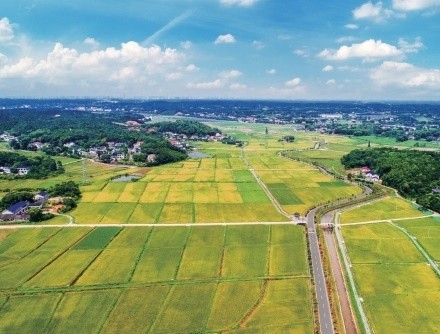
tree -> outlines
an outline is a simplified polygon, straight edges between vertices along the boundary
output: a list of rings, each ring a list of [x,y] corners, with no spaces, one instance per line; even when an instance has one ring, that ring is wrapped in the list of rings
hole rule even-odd
[[[73,199],[69,198],[65,198],[63,201],[64,207],[62,211],[62,212],[66,212],[70,211],[75,208],[77,207],[77,205],[75,201]]]
[[[288,142],[291,143],[289,142],[294,142],[295,138],[293,135],[288,135],[283,137],[284,141]]]
[[[134,162],[137,162],[142,163],[147,161],[147,155],[142,153],[138,153],[140,154],[133,154],[133,156],[132,157]]]
[[[101,154],[100,159],[102,162],[109,163],[111,160],[111,156],[108,154]]]
[[[29,201],[29,202],[33,201],[33,194],[29,192],[12,192],[7,194],[1,199],[0,203],[0,207],[2,210],[5,209],[14,204],[21,201]]]
[[[67,181],[69,182],[64,182],[60,184],[57,184],[51,188],[49,190],[50,195],[56,197],[56,196],[65,197],[69,197],[75,199],[79,199],[81,195],[81,192],[78,185],[75,182],[71,181]]]

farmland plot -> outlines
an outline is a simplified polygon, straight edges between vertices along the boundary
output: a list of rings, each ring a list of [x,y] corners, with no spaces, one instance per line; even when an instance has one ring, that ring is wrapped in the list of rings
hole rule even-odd
[[[14,258],[15,272],[11,270],[0,277],[0,332],[40,333],[89,332],[115,333],[128,331],[132,333],[182,333],[218,331],[245,331],[258,332],[268,327],[274,333],[294,328],[306,333],[312,331],[310,288],[303,282],[309,280],[306,263],[305,238],[302,228],[290,225],[269,226],[153,227],[100,227],[94,229],[83,227],[37,229],[40,233],[29,230],[28,243],[39,247],[22,251],[19,247],[23,231],[13,231],[5,237],[9,247],[1,247],[2,254],[14,249],[23,256]],[[282,300],[273,290],[291,296]],[[295,252],[293,260],[278,258]],[[272,314],[274,321],[271,325],[267,323],[267,317]]]
[[[440,281],[432,269],[427,265],[426,260],[405,234],[391,224],[385,223],[352,226],[346,226],[342,228],[344,238],[353,267],[355,278],[364,302],[367,315],[375,333],[401,333],[405,332],[430,333],[440,331],[440,319],[431,312],[438,307],[438,299],[440,295]]]

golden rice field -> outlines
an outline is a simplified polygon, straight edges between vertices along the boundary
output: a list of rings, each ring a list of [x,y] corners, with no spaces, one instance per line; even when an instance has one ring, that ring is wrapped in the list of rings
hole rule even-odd
[[[315,167],[311,165],[281,157],[277,155],[263,154],[251,150],[247,150],[246,155],[249,163],[274,196],[287,212],[292,214],[297,212],[303,215],[311,208],[317,205],[341,198],[353,196],[362,192],[361,188],[340,181],[336,181],[331,177],[324,174]]]
[[[343,226],[342,231],[351,261],[356,283],[359,290],[368,319],[374,333],[435,333],[440,331],[440,319],[437,312],[440,298],[440,280],[421,253],[404,233],[393,225],[384,223]],[[438,261],[439,251],[439,221],[433,218],[426,218],[404,221],[394,221],[415,235],[430,256]]]
[[[94,228],[86,227],[23,229],[0,232],[0,333],[88,333],[92,332],[113,333],[192,333],[196,332],[273,333],[311,333],[313,329],[310,277],[306,257],[306,242],[303,228],[291,225],[255,226],[169,227],[108,227]]]
[[[230,153],[230,158],[212,158],[188,160],[180,163],[154,168],[138,181],[134,182],[112,182],[100,183],[100,188],[94,183],[89,186],[82,187],[83,195],[77,209],[71,213],[76,222],[81,224],[96,223],[199,223],[236,222],[279,221],[289,220],[277,212],[267,195],[259,185],[241,158]]]
[[[353,223],[369,221],[384,220],[403,218],[427,216],[427,213],[421,210],[411,202],[398,197],[388,197],[358,207],[351,210],[345,211],[341,214],[341,223]]]

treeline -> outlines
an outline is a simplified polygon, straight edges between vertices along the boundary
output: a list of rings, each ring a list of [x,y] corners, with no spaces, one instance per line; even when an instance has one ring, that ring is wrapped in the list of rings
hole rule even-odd
[[[0,132],[7,132],[18,137],[18,142],[10,144],[16,146],[13,148],[28,149],[32,142],[40,142],[46,144],[48,153],[61,153],[69,149],[62,145],[72,142],[81,147],[88,148],[103,145],[108,141],[121,142],[131,145],[137,141],[153,135],[134,131],[130,131],[125,127],[115,123],[126,122],[126,115],[117,113],[103,114],[94,114],[89,112],[77,111],[37,111],[17,110],[13,111],[3,110],[0,113]]]
[[[200,122],[191,120],[178,120],[174,122],[167,121],[155,123],[149,125],[150,128],[156,128],[157,132],[163,133],[168,132],[179,134],[184,134],[188,136],[192,136],[195,135],[199,137],[207,136],[211,136],[221,132],[219,129],[208,126]]]
[[[369,136],[374,135],[374,136],[394,138],[398,142],[402,142],[408,140],[410,136],[406,130],[398,128],[387,128],[383,129],[381,125],[370,124],[366,124],[354,126],[350,126],[343,124],[336,124],[331,131],[335,134],[343,135],[360,136]],[[433,141],[437,140],[440,136],[440,128],[434,129],[418,129],[410,133],[412,137],[416,140],[420,140]]]
[[[183,160],[187,155],[180,149],[173,146],[159,134],[147,133],[144,128],[139,131],[130,131],[124,126],[119,125],[129,119],[134,119],[138,121],[139,114],[132,115],[124,113],[112,112],[113,113],[96,114],[88,112],[71,110],[57,111],[46,110],[36,111],[31,111],[25,110],[0,110],[0,133],[5,132],[18,137],[18,141],[10,141],[10,146],[15,149],[31,149],[33,141],[45,144],[42,150],[49,155],[64,155],[79,157],[78,153],[74,152],[72,148],[63,145],[72,142],[78,147],[85,149],[98,146],[105,146],[107,142],[118,142],[123,143],[128,147],[139,141],[145,142],[141,155],[136,158],[138,162],[146,162],[146,154],[153,153],[157,155],[154,165]]]
[[[391,148],[377,148],[366,150],[355,150],[341,158],[341,162],[347,169],[365,166],[369,167],[380,175],[384,185],[392,187],[396,189],[404,196],[415,200],[420,204],[436,211],[440,213],[440,196],[432,193],[434,189],[440,186],[440,153],[436,152],[431,152],[411,150],[399,150]]]
[[[13,152],[0,152],[0,169],[3,167],[7,167],[11,168],[11,174],[17,174],[18,168],[25,167],[29,168],[29,172],[26,175],[20,176],[24,178],[40,179],[59,174],[63,173],[64,169],[60,161],[56,162],[53,158],[46,156],[27,157]],[[2,169],[0,172],[4,172]]]

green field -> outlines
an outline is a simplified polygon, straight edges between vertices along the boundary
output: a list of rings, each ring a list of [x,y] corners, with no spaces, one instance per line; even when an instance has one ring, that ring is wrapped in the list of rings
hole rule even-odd
[[[395,197],[389,197],[360,206],[351,210],[346,211],[341,214],[341,223],[353,223],[369,221],[384,220],[403,218],[427,216],[426,212],[422,211],[412,203],[401,198]]]
[[[358,187],[334,180],[333,178],[322,173],[315,167],[304,163],[280,157],[276,155],[265,153],[256,153],[251,150],[246,153],[248,160],[258,175],[285,210],[291,214],[298,212],[303,215],[311,208],[317,205],[341,198],[348,197],[359,194],[362,190]]]
[[[417,238],[418,241],[435,261],[440,265],[440,221],[439,217],[434,218],[433,217],[429,218],[417,219],[405,221],[396,221],[395,223],[404,228],[412,235]]]
[[[440,329],[440,319],[436,311],[440,295],[440,282],[438,277],[435,273],[427,264],[425,259],[405,234],[395,227],[387,223],[379,223],[353,226],[343,226],[342,231],[352,264],[354,275],[370,323],[375,333],[437,333]],[[428,219],[421,219],[418,226],[418,220],[404,223],[408,228],[425,236],[431,226],[439,223]],[[438,256],[439,244],[431,243],[430,253],[435,249]],[[420,241],[430,240],[430,236]],[[428,227],[427,231],[422,227]]]
[[[89,186],[82,187],[83,195],[78,207],[71,214],[79,224],[98,223],[206,223],[229,222],[283,221],[288,219],[276,211],[273,205],[250,171],[245,168],[243,161],[233,148],[229,152],[229,158],[217,158],[193,159],[178,163],[154,168],[141,179],[136,182],[99,182],[100,188],[94,183]]]
[[[97,332],[164,333],[221,332],[225,331],[278,333],[287,330],[294,333],[311,333],[313,328],[310,279],[306,257],[305,231],[300,227],[288,225],[258,226],[168,227],[128,227],[124,228],[110,227],[89,228],[84,227],[31,229],[1,232],[0,256],[0,333],[40,333]]]
[[[46,180],[0,180],[0,197],[9,189],[49,187],[63,181],[72,180],[81,184],[82,197],[72,215],[79,227],[28,229],[0,232],[0,333],[66,333],[70,332],[143,333],[313,333],[312,297],[313,291],[307,261],[304,228],[290,225],[196,226],[200,223],[263,222],[288,221],[276,209],[252,173],[250,167],[287,212],[305,214],[307,210],[319,204],[359,194],[361,189],[321,173],[315,166],[279,156],[278,151],[290,150],[291,157],[319,163],[343,174],[340,156],[366,144],[366,139],[293,132],[290,126],[212,122],[215,126],[247,143],[244,149],[216,142],[191,143],[210,156],[151,168],[112,166],[85,161],[87,179],[83,179],[83,162],[64,158],[66,173]],[[438,279],[419,252],[401,231],[385,222],[371,225],[346,226],[342,228],[358,285],[375,333],[421,332],[439,332],[439,319],[435,312],[440,294]],[[409,202],[392,197],[345,212],[341,216],[342,223],[354,223],[369,220],[385,220],[426,215]],[[440,259],[438,222],[431,218],[395,222],[413,234],[436,261]],[[146,227],[91,227],[86,224],[119,224],[143,224],[186,223],[192,226],[166,227],[162,226]],[[112,177],[123,174],[138,174],[142,177],[135,182],[111,182]],[[286,143],[278,140],[287,134],[295,134],[296,142]],[[52,222],[67,223],[66,217],[57,217]],[[318,141],[323,143],[319,150],[312,149]]]

